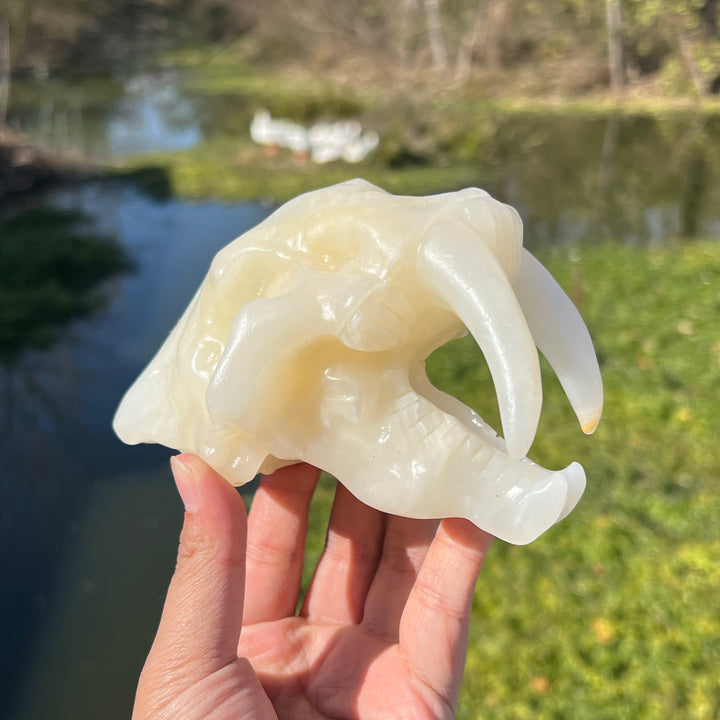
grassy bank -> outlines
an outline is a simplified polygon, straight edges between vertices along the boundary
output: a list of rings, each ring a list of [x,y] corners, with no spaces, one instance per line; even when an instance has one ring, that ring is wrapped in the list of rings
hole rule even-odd
[[[360,176],[392,192],[406,194],[424,194],[451,190],[479,184],[478,168],[470,165],[451,166],[419,165],[396,168],[389,167],[380,161],[371,161],[360,166],[341,163],[318,165],[295,162],[289,153],[273,158],[266,157],[260,148],[253,146],[244,136],[228,136],[206,141],[196,148],[180,153],[144,156],[130,163],[129,168],[141,168],[149,165],[164,169],[173,194],[186,198],[214,198],[228,201],[266,199],[281,203],[301,193]]]
[[[583,718],[623,719],[716,718],[720,708],[716,669],[720,664],[720,549],[717,431],[720,421],[720,340],[716,329],[720,300],[720,244],[696,242],[650,251],[615,245],[545,252],[541,258],[578,302],[594,337],[602,366],[606,392],[605,415],[595,436],[583,437],[551,371],[544,369],[546,403],[532,457],[551,467],[563,467],[572,460],[581,460],[588,474],[588,489],[579,506],[567,520],[527,548],[495,543],[475,593],[469,657],[458,717],[462,719]],[[428,369],[436,384],[473,405],[496,425],[497,415],[491,383],[473,341],[464,338],[431,356]],[[333,487],[329,478],[318,493],[309,544],[313,558],[320,552]]]

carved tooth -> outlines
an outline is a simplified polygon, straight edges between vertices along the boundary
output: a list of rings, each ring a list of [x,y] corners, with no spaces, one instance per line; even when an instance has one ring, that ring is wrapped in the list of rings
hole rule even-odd
[[[438,408],[444,412],[455,417],[461,422],[473,433],[477,435],[487,444],[502,452],[506,452],[506,444],[475,410],[469,407],[453,396],[441,391],[432,384],[427,376],[424,364],[417,364],[410,369],[410,382],[413,389],[420,395],[426,398]]]
[[[539,364],[535,344],[511,285],[495,256],[475,233],[464,224],[448,222],[434,226],[428,233],[419,256],[419,272],[429,286],[446,302],[472,334],[484,354],[495,385],[506,445],[512,458],[520,458],[527,453],[534,439],[542,404],[542,394]]]
[[[554,370],[576,414],[584,432],[593,433],[600,419],[603,402],[603,391],[600,371],[590,335],[577,309],[547,269],[527,251],[523,248],[519,274],[513,285],[519,302],[539,350],[543,353]]]
[[[512,281],[516,274],[519,254],[522,248],[523,234],[522,222],[516,210],[510,206],[496,201],[486,193],[475,196],[475,202],[465,202],[463,209],[463,215],[475,233],[492,251],[508,278]],[[459,195],[469,191],[462,191]]]

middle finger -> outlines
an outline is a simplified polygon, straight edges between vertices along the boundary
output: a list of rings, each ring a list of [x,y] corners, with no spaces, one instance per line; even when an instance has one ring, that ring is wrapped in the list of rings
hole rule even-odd
[[[338,483],[329,523],[326,544],[316,569],[300,614],[315,622],[338,624],[358,624],[362,618],[364,603],[379,560],[382,547],[386,516],[355,498],[345,487]]]

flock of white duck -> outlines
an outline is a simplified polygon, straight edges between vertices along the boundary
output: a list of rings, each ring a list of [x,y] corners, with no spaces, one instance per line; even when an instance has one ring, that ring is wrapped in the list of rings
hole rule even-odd
[[[296,158],[304,160],[308,158],[317,163],[325,163],[340,160],[350,163],[359,163],[378,147],[379,141],[377,133],[373,131],[364,131],[359,121],[349,120],[317,123],[308,128],[286,119],[273,118],[269,112],[263,109],[255,113],[250,125],[250,136],[254,142],[263,146],[272,153],[279,148],[288,148]]]

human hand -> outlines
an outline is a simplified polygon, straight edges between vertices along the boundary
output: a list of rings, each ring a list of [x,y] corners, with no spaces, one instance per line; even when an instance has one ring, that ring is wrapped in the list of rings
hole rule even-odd
[[[351,718],[411,718],[419,720],[454,717],[465,662],[470,611],[475,583],[492,538],[465,519],[415,520],[386,515],[359,502],[339,483],[329,523],[326,545],[298,615],[295,610],[299,598],[309,506],[320,471],[303,464],[286,467],[263,479],[247,519],[242,498],[227,482],[194,455],[173,457],[173,471],[186,511],[177,561],[157,635],[139,682],[132,720],[237,720]]]

